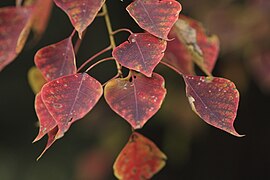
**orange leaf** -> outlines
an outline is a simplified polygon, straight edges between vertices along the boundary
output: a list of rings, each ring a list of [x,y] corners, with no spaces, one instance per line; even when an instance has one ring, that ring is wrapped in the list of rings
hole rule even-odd
[[[155,174],[159,171],[165,166],[165,162],[167,158],[165,154],[159,150],[159,148],[150,140],[138,133],[134,132],[130,137],[129,141],[123,149],[117,158],[115,162],[113,167],[114,169],[114,173],[117,178],[121,180],[142,180],[149,179]]]

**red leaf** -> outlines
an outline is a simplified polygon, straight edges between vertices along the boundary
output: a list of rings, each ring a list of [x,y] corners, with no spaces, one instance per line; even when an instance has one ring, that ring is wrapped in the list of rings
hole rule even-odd
[[[55,120],[57,122],[59,130],[56,136],[57,139],[61,138],[65,132],[69,129],[70,125],[77,120],[82,118],[93,108],[100,98],[102,94],[102,87],[100,83],[89,75],[85,73],[81,74],[70,75],[62,77],[47,83],[43,87],[41,91],[41,95],[44,103]]]
[[[204,121],[213,126],[223,130],[236,136],[241,137],[235,130],[233,126],[234,121],[236,117],[238,107],[239,99],[239,93],[234,84],[230,81],[224,78],[196,76],[185,76],[184,78],[186,85],[186,93],[192,108]]]
[[[185,44],[180,40],[177,38],[175,38],[175,39],[169,42],[168,42],[166,51],[165,52],[165,59],[164,57],[163,61],[171,65],[176,68],[179,72],[185,75],[193,75],[195,74],[194,70],[194,66],[192,58],[193,58]],[[177,32],[175,26],[171,31],[169,35],[171,37],[177,37]]]
[[[141,28],[158,37],[167,40],[169,32],[174,24],[177,20],[180,12],[182,8],[180,4],[177,1],[173,0],[135,0],[134,2],[130,4],[127,8],[127,10],[132,18],[136,21]]]
[[[28,34],[26,30],[28,29],[28,24],[31,17],[32,8],[30,7],[7,7],[3,8],[0,8],[0,18],[1,16],[0,25],[0,71],[7,65],[12,62],[21,51],[25,42],[26,38]]]
[[[168,42],[168,48],[166,52],[168,52],[166,56],[167,60],[170,64],[175,66],[177,69],[187,75],[194,74],[191,68],[194,61],[207,75],[211,75],[213,69],[217,59],[219,51],[219,40],[216,35],[208,36],[205,31],[205,30],[201,24],[197,21],[182,15],[181,14],[179,20],[175,24],[170,33],[170,38],[175,38],[177,39],[171,42]],[[179,48],[179,51],[176,49]]]
[[[81,38],[83,31],[92,23],[105,1],[106,0],[54,0],[55,4],[63,10],[69,17],[71,22],[74,27],[78,32],[80,37]]]
[[[113,167],[115,176],[119,179],[124,180],[142,180],[149,179],[164,167],[166,162],[165,162],[167,158],[165,154],[159,150],[159,148],[150,140],[138,133],[134,132],[131,136],[128,142],[119,155],[116,160]]]
[[[40,39],[44,32],[47,26],[49,18],[50,18],[51,10],[52,10],[53,0],[37,0],[33,1],[32,0],[28,1],[24,1],[24,5],[34,5],[34,9],[32,23],[32,28],[34,32],[34,34],[35,42]]]
[[[41,97],[41,95],[39,92],[36,96],[35,103],[35,108],[39,121],[39,132],[37,136],[33,142],[35,142],[39,140],[46,134],[56,127],[57,125],[56,121],[55,120],[52,116],[48,110]]]
[[[163,77],[155,73],[154,72],[152,78],[148,78],[139,73],[135,73],[132,77],[114,79],[108,82],[105,87],[105,91],[104,95],[107,102],[111,108],[113,110],[122,117],[129,122],[134,129],[142,128],[145,123],[159,110],[164,99],[166,94],[166,90],[164,87],[164,81]],[[132,82],[129,81],[132,80]]]
[[[151,77],[154,69],[163,57],[164,56],[164,52],[166,48],[167,42],[163,40],[161,40],[152,35],[148,33],[140,33],[138,34],[131,34],[129,38],[129,42],[127,41],[115,48],[112,54],[115,59],[121,64],[126,67],[140,72],[149,77]]]
[[[35,62],[36,66],[40,69],[44,77],[47,81],[49,81],[53,80],[62,76],[74,74],[76,73],[75,56],[73,47],[71,37],[68,38],[63,40],[59,42],[45,47],[41,49],[36,53],[35,58]]]
[[[57,126],[49,132],[48,133],[48,138],[46,146],[42,153],[41,153],[37,159],[38,161],[43,155],[51,146],[56,140],[57,139],[56,136],[58,131],[58,127]]]
[[[205,31],[204,27],[201,24],[201,23],[195,20],[182,15],[181,14],[180,19],[181,19],[188,23],[190,26],[196,30],[196,34],[198,46],[200,47],[203,55],[203,64],[207,70],[211,73],[215,65],[216,61],[218,57],[219,51],[219,40],[217,36],[215,35],[208,36]],[[201,65],[199,64],[198,64],[199,66]]]

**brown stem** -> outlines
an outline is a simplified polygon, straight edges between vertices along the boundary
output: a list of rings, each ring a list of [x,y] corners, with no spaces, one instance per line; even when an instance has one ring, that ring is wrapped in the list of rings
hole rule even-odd
[[[182,76],[184,75],[177,69],[173,66],[163,61],[160,61],[160,63],[168,67],[173,70],[177,73],[181,75]]]
[[[120,32],[124,32],[125,31],[131,33],[129,34],[133,34],[134,33],[130,30],[126,28],[123,28],[116,30],[112,32],[112,35],[114,35]]]
[[[95,66],[103,62],[111,60],[116,60],[112,57],[107,57],[109,58],[105,58],[103,59],[98,61],[89,67],[85,72],[87,72],[93,68]]]
[[[102,50],[94,55],[82,64],[78,70],[76,71],[78,72],[83,68],[90,62],[97,57],[106,52],[110,50],[111,49],[113,48],[110,46],[108,46],[108,47]]]

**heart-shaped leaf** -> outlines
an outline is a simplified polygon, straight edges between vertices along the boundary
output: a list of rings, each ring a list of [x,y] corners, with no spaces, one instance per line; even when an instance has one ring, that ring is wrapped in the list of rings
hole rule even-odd
[[[186,84],[186,94],[188,98],[192,108],[204,121],[213,126],[223,130],[236,136],[241,137],[235,130],[233,126],[234,121],[236,117],[238,107],[239,99],[239,93],[234,84],[230,81],[226,79],[222,78],[213,77],[193,76],[183,76]]]
[[[115,176],[119,179],[124,180],[136,180],[151,179],[152,176],[162,169],[165,165],[167,157],[163,152],[161,152],[159,148],[150,140],[138,133],[134,132],[131,136],[128,142],[119,155],[116,160],[113,167]]]
[[[123,43],[114,49],[112,54],[115,59],[121,64],[126,67],[140,72],[149,77],[151,77],[154,69],[163,57],[164,56],[164,52],[166,48],[167,42],[163,40],[161,40],[152,35],[148,33],[140,33],[136,34],[131,34],[129,38],[129,42],[127,41]]]
[[[211,75],[213,69],[217,59],[219,51],[219,40],[216,35],[208,36],[205,31],[205,30],[201,24],[197,21],[182,15],[180,15],[179,20],[175,24],[170,34],[170,38],[174,38],[178,39],[179,44],[182,43],[182,46],[178,47],[182,50],[184,45],[188,50],[183,51],[186,53],[189,51],[189,55],[184,55],[178,58],[186,58],[185,60],[181,59],[177,60],[181,62],[183,61],[187,62],[193,60],[207,75]],[[170,42],[169,41],[168,45],[171,49]],[[168,51],[175,52],[168,48]]]
[[[127,10],[132,18],[136,21],[141,28],[158,37],[167,40],[169,32],[174,24],[177,20],[180,12],[182,8],[180,4],[177,1],[173,0],[136,0],[130,4],[127,8]]]
[[[129,122],[134,129],[142,128],[145,123],[159,110],[164,99],[166,94],[166,90],[164,86],[165,81],[164,81],[163,77],[155,73],[154,72],[152,78],[148,78],[138,73],[134,73],[131,77],[114,79],[108,82],[105,87],[104,94],[105,98],[107,102],[111,108],[113,110],[122,117]]]
[[[53,80],[62,76],[68,75],[75,74],[77,70],[76,68],[75,61],[75,56],[73,47],[71,37],[67,37],[69,38],[63,40],[59,42],[45,47],[41,49],[37,52],[35,56],[35,60],[34,60],[36,65],[41,71],[44,77],[47,81],[49,81]]]
[[[100,98],[103,92],[101,84],[96,80],[84,72],[83,74],[79,73],[79,74],[65,76],[51,81],[44,85],[41,91],[41,96],[45,105],[52,116],[55,120],[58,125],[59,130],[56,136],[57,139],[61,138],[64,134],[69,128],[71,124],[77,120],[82,118],[93,108]]]
[[[72,24],[79,34],[80,39],[81,38],[83,31],[92,23],[105,1],[106,0],[54,0],[55,4],[63,10],[69,17]]]
[[[39,92],[36,96],[35,103],[35,108],[39,121],[39,132],[37,136],[33,142],[35,142],[39,140],[46,134],[52,130],[57,126],[57,124],[55,120],[52,116],[48,110],[41,97],[41,95]]]
[[[21,51],[23,47],[29,31],[28,29],[29,23],[31,19],[32,8],[30,7],[7,7],[3,8],[0,8],[0,18],[1,16],[0,25],[0,71],[7,65],[12,62]]]

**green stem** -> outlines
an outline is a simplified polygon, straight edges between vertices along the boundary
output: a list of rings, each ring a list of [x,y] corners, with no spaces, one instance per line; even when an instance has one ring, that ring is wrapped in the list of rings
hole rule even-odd
[[[107,8],[106,4],[104,4],[102,8],[102,12],[103,11],[105,20],[109,36],[110,42],[112,48],[113,50],[116,46],[116,45],[114,37],[112,28],[110,19]],[[122,76],[122,72],[121,70],[122,68],[120,64],[116,61],[115,60],[116,64],[118,73],[118,75]]]

